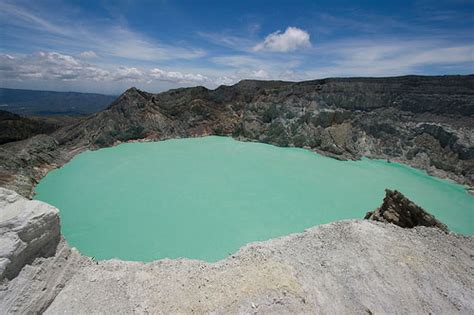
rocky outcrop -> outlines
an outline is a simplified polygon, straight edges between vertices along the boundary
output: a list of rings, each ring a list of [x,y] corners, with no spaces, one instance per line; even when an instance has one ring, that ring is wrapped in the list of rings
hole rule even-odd
[[[14,278],[23,267],[39,257],[46,257],[54,255],[60,238],[59,214],[57,209],[43,202],[27,199],[10,190],[0,188],[0,281],[5,278],[10,279]]]
[[[47,170],[60,166],[82,150],[106,147],[128,141],[142,141],[211,135],[232,136],[237,139],[269,143],[281,146],[304,147],[340,159],[357,159],[363,156],[398,161],[427,171],[433,175],[454,180],[462,184],[474,186],[474,76],[467,76],[372,78],[327,79],[296,83],[276,81],[242,81],[232,86],[222,86],[214,90],[198,87],[177,89],[157,94],[148,93],[134,88],[128,90],[118,98],[104,111],[94,114],[83,120],[60,129],[47,138],[43,136],[0,146],[0,186],[11,188],[25,196],[31,196],[36,181],[40,179]]]
[[[403,228],[413,228],[417,226],[435,227],[445,232],[449,232],[447,226],[438,220],[432,215],[428,213],[420,207],[407,198],[401,193],[395,190],[393,191],[386,188],[386,195],[381,206],[375,210],[367,213],[364,218],[364,219],[377,221],[394,224]]]

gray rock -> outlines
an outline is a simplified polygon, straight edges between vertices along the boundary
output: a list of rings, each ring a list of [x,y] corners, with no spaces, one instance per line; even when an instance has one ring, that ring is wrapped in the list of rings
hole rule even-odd
[[[89,264],[79,268],[47,309],[45,314],[112,313],[122,314],[133,313],[160,313],[164,314],[213,313],[225,314],[234,313],[267,313],[376,314],[450,314],[457,313],[472,314],[474,310],[474,286],[473,269],[474,239],[441,232],[437,229],[422,227],[403,229],[394,225],[365,220],[361,221],[343,221],[315,227],[304,232],[263,242],[248,244],[236,253],[221,261],[213,263],[185,259],[173,260],[168,259],[147,263],[112,260]]]
[[[45,257],[54,255],[58,243],[60,239],[60,230],[58,210],[50,205],[39,201],[29,200],[12,191],[0,187],[0,281],[5,278],[10,279],[16,276],[21,269],[38,257]]]
[[[57,246],[55,255],[47,258],[41,257],[36,258],[31,264],[25,265],[18,275],[13,279],[0,282],[0,314],[34,314],[43,313],[66,284],[82,266],[92,261],[90,259],[80,255],[76,250],[70,248],[63,239]]]
[[[447,226],[403,195],[400,191],[385,189],[386,195],[381,206],[375,210],[366,214],[364,219],[377,221],[394,224],[403,228],[411,228],[418,226],[435,227],[443,231],[448,232]]]

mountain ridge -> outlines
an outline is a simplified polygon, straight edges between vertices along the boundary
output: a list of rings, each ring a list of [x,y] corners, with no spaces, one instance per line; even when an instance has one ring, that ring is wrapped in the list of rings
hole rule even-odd
[[[435,176],[453,179],[459,183],[474,186],[474,75],[465,76],[372,78],[328,79],[300,82],[252,81],[242,81],[232,86],[224,86],[211,90],[201,87],[175,89],[156,94],[131,88],[123,93],[104,110],[89,116],[77,123],[61,128],[49,136],[45,136],[4,147],[0,154],[6,161],[0,165],[0,184],[17,190],[29,197],[35,184],[49,169],[60,166],[77,153],[90,149],[97,149],[129,141],[154,141],[166,139],[211,135],[231,136],[239,140],[256,141],[282,146],[302,147],[339,159],[357,159],[364,157],[384,159],[401,162],[426,171]],[[18,152],[27,160],[18,173]]]

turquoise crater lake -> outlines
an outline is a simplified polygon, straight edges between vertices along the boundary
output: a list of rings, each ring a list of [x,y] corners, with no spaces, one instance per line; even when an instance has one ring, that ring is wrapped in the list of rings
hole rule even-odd
[[[224,258],[249,242],[268,239],[300,231],[312,226],[343,219],[362,218],[367,211],[374,209],[382,203],[385,188],[397,189],[433,214],[455,232],[473,234],[474,197],[468,194],[462,186],[429,176],[424,172],[398,164],[379,160],[341,161],[325,157],[303,149],[277,147],[265,144],[240,142],[229,137],[210,137],[172,140],[150,143],[130,143],[80,154],[62,168],[52,171],[36,186],[36,198],[60,208],[62,232],[68,242],[82,253],[100,259],[118,258],[126,260],[149,261],[166,257],[171,258],[183,257],[213,261]]]

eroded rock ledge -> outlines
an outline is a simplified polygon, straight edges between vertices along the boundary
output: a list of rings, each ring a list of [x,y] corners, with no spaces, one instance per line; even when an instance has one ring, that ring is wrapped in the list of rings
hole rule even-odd
[[[403,228],[411,228],[418,226],[435,227],[445,232],[448,232],[448,227],[433,216],[407,198],[401,193],[399,191],[386,189],[386,195],[381,206],[375,210],[367,213],[364,218],[365,219],[389,223],[392,223]]]
[[[349,220],[314,227],[303,232],[263,242],[248,244],[226,259],[213,263],[185,259],[171,260],[167,259],[146,263],[112,260],[96,262],[70,249],[64,241],[59,242],[54,256],[37,258],[30,264],[26,264],[17,276],[10,280],[4,279],[0,285],[0,313],[24,313],[45,312],[49,314],[66,313],[202,313],[206,312],[223,313],[303,313],[474,313],[474,238],[444,232],[437,228],[419,227],[404,229],[392,224],[366,220]],[[34,201],[29,201],[8,190],[0,190],[3,199],[7,196],[15,209],[30,209],[37,202],[46,212],[58,214],[47,205]],[[46,224],[42,226],[36,233],[45,232]],[[19,217],[22,211],[17,211]]]

